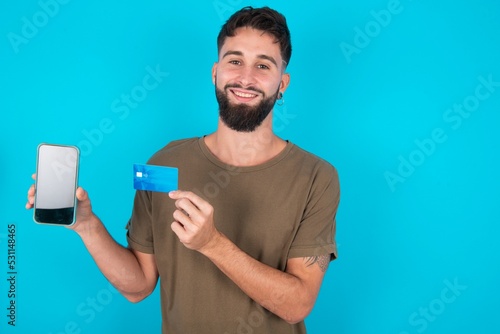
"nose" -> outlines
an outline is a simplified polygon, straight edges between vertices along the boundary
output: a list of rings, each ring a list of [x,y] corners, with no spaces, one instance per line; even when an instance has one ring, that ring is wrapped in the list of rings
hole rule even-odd
[[[237,82],[239,83],[244,87],[246,87],[251,86],[255,84],[255,69],[251,66],[241,66],[238,75]]]

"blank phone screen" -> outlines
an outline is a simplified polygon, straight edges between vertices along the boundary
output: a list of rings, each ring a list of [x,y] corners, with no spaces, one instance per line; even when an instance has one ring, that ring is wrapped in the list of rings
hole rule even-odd
[[[78,167],[78,148],[71,146],[65,146],[45,144],[41,144],[38,148],[36,185],[34,219],[37,223],[68,225],[74,223],[76,207],[75,194],[77,185]]]

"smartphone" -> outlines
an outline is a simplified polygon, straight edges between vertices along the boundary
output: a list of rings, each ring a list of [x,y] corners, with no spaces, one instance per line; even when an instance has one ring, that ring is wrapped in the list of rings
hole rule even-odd
[[[41,224],[62,225],[68,226],[74,224],[76,219],[76,192],[78,179],[79,159],[79,149],[75,146],[50,144],[42,143],[37,147],[37,162],[36,171],[34,213],[34,221]]]

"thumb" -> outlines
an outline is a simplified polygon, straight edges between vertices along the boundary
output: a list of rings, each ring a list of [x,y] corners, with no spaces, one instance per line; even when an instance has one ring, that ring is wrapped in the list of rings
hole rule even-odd
[[[88,192],[81,187],[78,187],[76,193],[76,197],[78,201],[78,214],[79,214],[81,218],[88,218],[92,213],[91,201],[88,195]]]
[[[87,191],[85,191],[82,187],[78,187],[76,191],[76,199],[77,197],[78,201],[83,202],[89,200],[89,197]]]

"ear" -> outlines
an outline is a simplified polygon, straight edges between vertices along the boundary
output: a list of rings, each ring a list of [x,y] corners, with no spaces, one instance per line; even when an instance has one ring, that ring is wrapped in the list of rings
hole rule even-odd
[[[280,84],[279,91],[282,93],[284,93],[289,85],[290,81],[290,74],[288,73],[283,73],[282,76]]]
[[[216,62],[215,62],[212,68],[212,81],[215,86],[216,83],[216,77],[217,67],[218,63]]]

